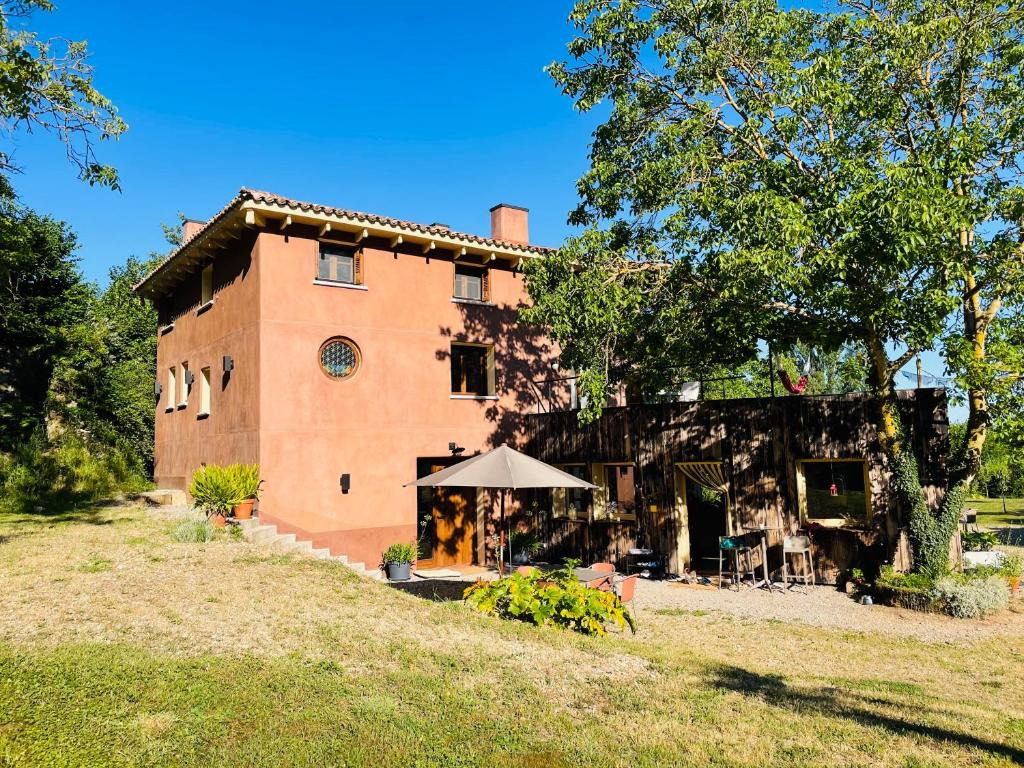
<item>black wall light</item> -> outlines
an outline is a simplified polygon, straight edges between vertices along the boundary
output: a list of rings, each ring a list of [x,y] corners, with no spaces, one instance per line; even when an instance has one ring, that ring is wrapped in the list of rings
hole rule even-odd
[[[461,455],[465,450],[465,448],[458,446],[456,442],[449,442],[448,447],[449,451],[455,456]]]
[[[224,355],[222,361],[223,369],[224,373],[228,373],[234,370],[235,365],[234,362],[233,357],[229,355]]]
[[[350,474],[346,473],[340,476],[340,486],[343,493],[349,493],[351,486],[351,481]]]

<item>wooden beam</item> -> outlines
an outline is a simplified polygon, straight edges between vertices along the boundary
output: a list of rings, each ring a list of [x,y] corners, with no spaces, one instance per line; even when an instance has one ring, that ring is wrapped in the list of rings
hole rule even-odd
[[[279,227],[280,230],[283,230],[292,225],[292,219],[291,215],[286,215],[284,219],[281,220]]]
[[[369,236],[368,230],[364,227],[359,233],[356,238],[356,243],[360,243]]]
[[[397,235],[392,238],[390,244],[392,249],[396,247],[404,242],[403,235]]]
[[[424,255],[428,253],[436,248],[435,242],[432,240],[422,246],[422,252]]]
[[[453,247],[453,259],[457,260],[461,258],[466,256],[467,252],[465,247]]]
[[[255,210],[247,209],[245,212],[245,218],[244,220],[246,225],[252,227],[263,227],[266,223],[264,216]]]
[[[319,233],[320,237],[323,237],[331,231],[331,222],[326,222],[320,226]]]

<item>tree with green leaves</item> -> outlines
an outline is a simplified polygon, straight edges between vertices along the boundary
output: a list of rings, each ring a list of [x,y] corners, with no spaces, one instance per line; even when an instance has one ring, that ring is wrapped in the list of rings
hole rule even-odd
[[[877,424],[918,570],[943,572],[966,490],[978,472],[993,401],[1015,386],[1024,367],[1024,351],[1010,341],[1020,335],[1024,201],[1019,180],[1024,142],[1024,8],[987,0],[847,0],[834,11],[784,10],[770,0],[579,0],[569,18],[579,32],[568,48],[573,60],[551,65],[551,75],[580,110],[602,109],[606,117],[594,134],[589,170],[579,182],[580,203],[570,221],[585,228],[553,257],[532,264],[527,281],[534,303],[525,318],[548,326],[590,397],[592,417],[615,380],[638,379],[660,388],[668,377],[749,360],[763,339],[780,349],[798,342],[831,351],[853,343],[867,351],[871,386],[879,401]],[[929,510],[897,414],[895,377],[916,354],[938,350],[967,400],[970,416],[939,508]]]
[[[55,6],[48,0],[0,0],[0,123],[6,133],[40,130],[56,134],[65,147],[69,161],[78,169],[80,178],[90,183],[119,189],[119,176],[113,167],[100,163],[95,154],[95,142],[118,138],[127,128],[112,103],[95,88],[86,42],[42,38],[24,27],[36,11],[51,12]],[[16,169],[9,154],[0,150],[0,181],[10,194],[8,175]]]

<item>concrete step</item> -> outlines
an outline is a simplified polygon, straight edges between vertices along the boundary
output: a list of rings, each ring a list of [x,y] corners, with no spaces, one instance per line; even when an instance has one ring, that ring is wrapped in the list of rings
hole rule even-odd
[[[271,525],[259,526],[251,528],[243,528],[243,535],[250,541],[255,544],[271,543],[277,539],[279,535],[275,526]]]
[[[185,491],[174,489],[158,489],[140,493],[138,497],[155,506],[185,506],[187,502]]]
[[[307,540],[297,540],[289,546],[289,551],[300,554],[312,555],[313,551],[312,542]]]
[[[331,554],[329,548],[314,548],[311,553],[315,558],[320,559],[331,559]]]
[[[235,521],[238,526],[244,531],[249,531],[261,527],[257,517]],[[270,525],[265,527],[271,527]]]
[[[286,552],[291,551],[291,547],[296,543],[296,535],[292,533],[286,534],[278,534],[274,539],[270,541],[270,548],[279,552]]]
[[[349,563],[348,557],[345,555],[339,555],[331,557],[335,561],[343,564],[348,565]]]

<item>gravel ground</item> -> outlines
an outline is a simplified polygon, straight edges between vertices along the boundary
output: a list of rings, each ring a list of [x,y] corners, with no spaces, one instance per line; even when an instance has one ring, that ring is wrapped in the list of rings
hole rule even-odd
[[[783,592],[745,588],[739,592],[671,582],[641,580],[638,584],[635,602],[642,622],[644,611],[709,611],[745,619],[801,622],[808,625],[912,638],[928,642],[959,643],[1001,636],[1019,636],[1024,634],[1024,601],[1017,597],[1009,610],[983,620],[966,620],[877,605],[864,607],[847,595],[827,586],[796,588]]]

